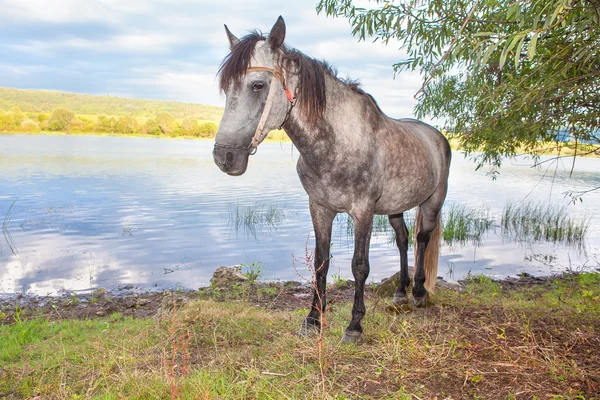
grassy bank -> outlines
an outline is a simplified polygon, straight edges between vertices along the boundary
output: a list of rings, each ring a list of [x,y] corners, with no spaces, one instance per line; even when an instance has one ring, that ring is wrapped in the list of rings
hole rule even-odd
[[[94,136],[117,137],[135,137],[150,138],[173,139],[185,139],[208,140],[214,141],[215,139],[214,135],[205,137],[193,135],[180,134],[176,136],[170,135],[161,135],[163,134],[152,135],[140,133],[129,133],[125,134],[119,133],[91,132],[60,132],[62,131],[54,132],[47,131],[35,132],[4,132],[0,131],[0,135],[40,135],[63,136]],[[291,141],[283,131],[276,130],[269,133],[265,139],[266,142],[284,142],[291,143]]]
[[[535,149],[518,148],[515,150],[515,154],[520,155],[529,154],[533,151],[536,155],[544,155],[562,157],[570,157],[574,156],[581,157],[589,157],[596,158],[600,157],[600,145],[576,143],[574,142],[539,142]],[[449,141],[452,150],[459,151],[464,150],[460,143],[460,140],[456,138],[451,138]]]
[[[370,290],[363,343],[358,346],[339,343],[350,312],[350,301],[332,298],[322,341],[317,338],[299,339],[295,333],[307,311],[303,296],[293,303],[294,292],[275,287],[226,293],[210,290],[194,294],[185,305],[176,301],[176,309],[157,323],[147,317],[134,319],[117,313],[98,318],[75,320],[61,318],[62,306],[55,306],[55,312],[39,318],[12,311],[0,329],[3,344],[0,348],[0,397],[11,399],[24,398],[187,398],[191,399],[288,398],[383,398],[387,399],[412,398],[526,398],[587,399],[596,398],[600,385],[600,273],[585,273],[528,285],[517,281],[498,283],[483,277],[474,277],[463,284],[462,290],[438,290],[430,307],[424,310],[390,311],[388,298],[380,299]],[[168,295],[163,298],[163,304],[173,302]],[[285,300],[286,307],[277,306]]]

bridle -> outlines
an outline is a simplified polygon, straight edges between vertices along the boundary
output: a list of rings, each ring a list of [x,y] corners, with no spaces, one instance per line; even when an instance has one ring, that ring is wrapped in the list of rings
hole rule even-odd
[[[215,143],[214,147],[241,149],[247,150],[251,156],[256,153],[258,145],[265,139],[269,132],[270,131],[264,132],[264,128],[275,98],[275,92],[274,88],[278,80],[281,83],[290,105],[283,121],[278,129],[282,129],[285,124],[288,120],[291,112],[297,101],[296,97],[286,85],[285,72],[278,66],[277,59],[274,68],[271,68],[262,66],[248,67],[245,72],[268,72],[272,74],[272,78],[267,97],[267,99],[256,130],[250,145],[246,147],[233,145],[227,145]]]

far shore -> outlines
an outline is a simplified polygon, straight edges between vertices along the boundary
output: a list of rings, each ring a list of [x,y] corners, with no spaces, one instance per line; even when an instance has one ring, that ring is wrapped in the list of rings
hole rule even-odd
[[[30,135],[35,136],[39,135],[50,136],[90,136],[113,137],[142,138],[168,139],[183,140],[214,140],[215,136],[203,137],[188,135],[176,135],[178,136],[164,135],[132,134],[109,133],[95,132],[55,132],[51,131],[29,132],[0,132],[0,135]],[[540,143],[540,150],[539,155],[544,155],[566,157],[570,157],[574,156],[581,157],[600,158],[600,145],[591,145],[579,144],[577,153],[570,143],[564,143],[561,147],[556,143]],[[272,131],[265,140],[266,142],[285,143],[291,143],[291,141],[284,131]],[[456,139],[450,140],[451,149],[455,151],[464,151]],[[531,154],[524,150],[518,149],[516,155]]]
[[[0,132],[0,135],[18,135],[41,136],[89,136],[112,137],[141,138],[161,139],[190,140],[213,140],[214,142],[215,137],[203,137],[188,135],[177,135],[179,136],[161,135],[135,134],[103,133],[101,132],[62,132],[43,131],[39,132]],[[276,131],[274,131],[264,140],[268,142],[284,142],[291,143],[291,141],[284,133],[283,135]],[[270,137],[273,133],[277,134],[277,137]]]

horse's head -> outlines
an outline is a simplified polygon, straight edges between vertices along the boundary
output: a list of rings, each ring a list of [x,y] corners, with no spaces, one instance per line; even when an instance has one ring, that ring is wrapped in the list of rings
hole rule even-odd
[[[240,40],[225,27],[230,45],[230,52],[223,62],[220,69],[220,85],[226,96],[226,104],[223,117],[216,136],[213,154],[215,162],[223,172],[233,175],[242,175],[246,170],[249,156],[264,139],[269,131],[282,126],[288,116],[295,99],[287,87],[286,72],[282,68],[283,48],[286,28],[283,18],[279,17],[267,38],[255,33],[246,36]]]

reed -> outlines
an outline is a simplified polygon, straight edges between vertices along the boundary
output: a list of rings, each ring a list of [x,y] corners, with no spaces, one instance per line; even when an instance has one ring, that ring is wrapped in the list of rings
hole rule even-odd
[[[228,215],[227,217],[229,226],[235,229],[236,234],[241,230],[256,237],[257,228],[265,228],[269,230],[275,229],[283,222],[285,215],[283,208],[275,204],[259,203],[253,205],[245,206],[238,204],[234,206],[230,204],[228,208]]]
[[[457,243],[464,245],[470,242],[476,246],[481,246],[486,232],[493,226],[493,220],[489,215],[489,210],[483,207],[479,208],[470,207],[456,204],[451,204],[443,209],[443,232],[442,236],[445,243],[451,245]]]
[[[586,216],[579,218],[569,217],[567,207],[557,207],[547,203],[538,202],[514,203],[508,202],[504,209],[501,222],[502,231],[503,235],[518,242],[543,241],[565,244],[571,246],[584,247],[586,237],[590,227],[591,218]]]

